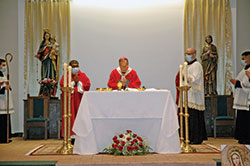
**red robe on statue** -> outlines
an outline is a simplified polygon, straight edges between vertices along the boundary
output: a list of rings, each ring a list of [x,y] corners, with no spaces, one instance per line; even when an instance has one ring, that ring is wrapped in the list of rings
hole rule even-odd
[[[71,122],[71,135],[73,135],[75,134],[72,130],[73,125],[77,114],[78,110],[83,94],[84,91],[88,91],[90,88],[90,81],[88,77],[87,77],[85,73],[83,73],[79,70],[78,74],[79,80],[79,82],[77,83],[73,83],[74,89],[73,93],[71,95],[71,115],[72,113]],[[63,119],[64,111],[64,104],[60,107],[62,107],[62,137],[64,134],[64,117]],[[60,83],[60,87],[63,87],[64,85],[64,76],[62,76]],[[61,103],[64,103],[64,94],[62,91],[61,99],[63,102]],[[72,74],[71,79],[72,77],[71,82],[74,81],[73,79],[75,75]],[[68,73],[67,75],[67,86],[68,84]],[[67,103],[68,101],[68,95],[67,97]]]
[[[117,82],[121,81],[122,75],[125,76],[125,77],[128,81],[128,88],[139,88],[141,84],[141,82],[135,70],[134,70],[130,68],[127,69],[129,70],[125,73],[121,73],[119,66],[118,68],[113,70],[110,75],[110,77],[108,83],[108,87],[113,89],[114,90],[118,89],[117,84]]]

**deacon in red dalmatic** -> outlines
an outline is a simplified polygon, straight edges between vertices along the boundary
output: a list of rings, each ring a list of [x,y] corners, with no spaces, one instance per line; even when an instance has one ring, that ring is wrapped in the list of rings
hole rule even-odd
[[[83,95],[84,91],[88,91],[90,88],[90,81],[86,74],[80,71],[79,69],[79,65],[78,61],[74,60],[72,60],[69,64],[72,68],[71,84],[74,89],[73,93],[71,95],[71,115],[72,113],[71,122],[71,135],[75,135],[75,134],[72,130],[73,125],[76,117],[81,100]],[[64,112],[64,108],[62,104],[63,111],[62,112],[62,137],[64,133],[63,127],[64,129],[64,117],[63,119]],[[60,87],[63,87],[64,83],[64,76],[62,76],[60,83]],[[61,100],[64,100],[64,94],[62,91]],[[68,83],[68,73],[67,75],[67,85]]]

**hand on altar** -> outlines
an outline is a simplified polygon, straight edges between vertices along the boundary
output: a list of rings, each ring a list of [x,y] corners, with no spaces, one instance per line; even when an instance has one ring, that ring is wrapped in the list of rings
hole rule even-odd
[[[74,75],[76,76],[73,77],[74,82],[77,83],[79,82],[79,77],[78,73]]]
[[[246,70],[245,72],[248,78],[250,78],[250,71]]]
[[[236,85],[237,80],[236,79],[232,79],[231,77],[230,82],[234,85]]]

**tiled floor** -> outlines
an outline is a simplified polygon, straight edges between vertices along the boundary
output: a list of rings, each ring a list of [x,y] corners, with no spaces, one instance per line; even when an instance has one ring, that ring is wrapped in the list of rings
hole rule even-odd
[[[114,156],[102,154],[94,155],[55,155],[33,156],[24,155],[34,148],[44,143],[44,142],[51,143],[55,143],[62,142],[62,140],[51,140],[53,139],[45,140],[29,140],[25,141],[21,138],[13,138],[12,142],[8,144],[0,144],[0,161],[57,161],[57,166],[82,165],[99,165],[104,166],[108,165],[117,166],[133,165],[138,166],[147,166],[154,165],[158,166],[165,165],[169,165],[173,166],[182,165],[188,166],[195,165],[208,165],[215,166],[216,162],[212,159],[220,159],[220,153],[192,153],[170,154],[151,154],[144,156]],[[219,148],[221,144],[237,144],[236,140],[227,138],[218,138],[216,139],[210,138],[204,142],[213,145]]]

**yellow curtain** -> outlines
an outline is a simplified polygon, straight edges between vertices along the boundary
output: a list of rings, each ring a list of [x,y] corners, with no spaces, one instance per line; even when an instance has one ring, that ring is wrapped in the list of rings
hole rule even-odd
[[[62,63],[68,62],[70,58],[70,0],[26,0],[25,5],[25,47],[24,70],[24,88],[26,93],[33,95],[37,95],[39,90],[40,86],[38,82],[41,78],[41,63],[39,59],[35,58],[38,52],[40,44],[43,39],[43,35],[44,29],[49,29],[52,36],[56,36],[56,41],[59,45],[59,59],[57,68],[60,76],[62,72]]]
[[[185,50],[190,47],[193,47],[197,49],[197,58],[199,59],[202,48],[205,44],[205,36],[209,35],[213,35],[213,44],[217,45],[218,57],[217,84],[217,88],[218,94],[225,95],[231,94],[232,90],[229,80],[232,76],[232,36],[231,13],[230,0],[185,0],[184,23],[184,46]]]

